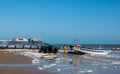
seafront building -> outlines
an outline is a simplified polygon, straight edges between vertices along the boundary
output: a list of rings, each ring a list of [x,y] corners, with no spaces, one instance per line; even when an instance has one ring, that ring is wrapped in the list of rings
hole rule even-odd
[[[10,40],[0,40],[0,48],[39,48],[42,44],[43,46],[42,40],[41,42],[40,38],[28,38],[30,39],[22,38],[14,38]]]

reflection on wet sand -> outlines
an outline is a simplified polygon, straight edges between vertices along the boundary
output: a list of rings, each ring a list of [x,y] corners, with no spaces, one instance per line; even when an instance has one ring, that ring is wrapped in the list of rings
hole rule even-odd
[[[78,56],[74,56],[73,61],[73,65],[77,66],[76,67],[80,66],[81,61],[79,57]]]
[[[66,53],[63,53],[63,62],[65,65],[66,61]]]

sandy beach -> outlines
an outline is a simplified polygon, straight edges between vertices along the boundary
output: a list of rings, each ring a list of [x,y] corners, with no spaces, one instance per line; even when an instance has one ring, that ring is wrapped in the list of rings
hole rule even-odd
[[[17,64],[21,65],[19,64],[32,64],[32,61],[31,63],[32,59],[33,58],[26,57],[22,55],[18,55],[11,53],[10,53],[4,49],[0,49],[0,64],[2,65],[13,64],[13,65]],[[53,73],[47,72],[39,70],[35,67],[33,66],[28,67],[24,66],[0,66],[0,74],[28,74],[26,73],[33,74],[55,74]]]

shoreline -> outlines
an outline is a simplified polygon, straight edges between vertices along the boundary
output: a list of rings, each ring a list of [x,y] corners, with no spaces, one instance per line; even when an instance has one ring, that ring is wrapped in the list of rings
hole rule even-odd
[[[3,65],[8,65],[12,64],[15,65],[20,64],[18,65],[28,64],[32,64],[32,58],[25,56],[17,54],[10,53],[8,50],[10,49],[0,49],[0,64],[4,66],[0,66],[0,74],[28,74],[26,73],[33,74],[56,74],[54,73],[48,72],[40,70],[37,70],[39,69],[34,66],[5,66]]]

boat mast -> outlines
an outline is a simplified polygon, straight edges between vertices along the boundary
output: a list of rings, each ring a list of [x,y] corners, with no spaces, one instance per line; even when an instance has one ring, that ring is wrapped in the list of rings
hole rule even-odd
[[[75,39],[75,43],[78,44],[79,44],[79,39]]]

